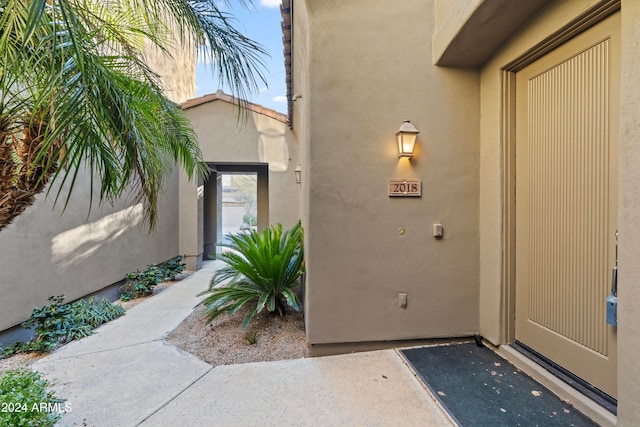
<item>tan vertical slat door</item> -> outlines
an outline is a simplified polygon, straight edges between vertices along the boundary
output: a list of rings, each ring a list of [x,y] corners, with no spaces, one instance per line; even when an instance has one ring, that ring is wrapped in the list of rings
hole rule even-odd
[[[610,395],[616,397],[616,329],[606,324],[606,301],[611,285],[611,271],[615,261],[615,242],[617,195],[617,150],[619,79],[619,14],[615,14],[562,45],[516,74],[516,339]]]

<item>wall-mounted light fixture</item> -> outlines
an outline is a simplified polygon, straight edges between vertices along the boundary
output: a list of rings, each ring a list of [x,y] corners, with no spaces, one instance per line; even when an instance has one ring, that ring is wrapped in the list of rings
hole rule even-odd
[[[295,178],[296,183],[300,184],[301,182],[301,170],[302,172],[301,166],[299,163],[294,170]]]
[[[398,157],[407,157],[409,158],[413,157],[416,138],[419,132],[412,123],[408,120],[405,120],[396,134],[397,138],[398,150]]]

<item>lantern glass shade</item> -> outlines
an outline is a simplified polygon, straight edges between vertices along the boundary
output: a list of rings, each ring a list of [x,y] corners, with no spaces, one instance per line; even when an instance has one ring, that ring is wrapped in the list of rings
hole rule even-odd
[[[404,122],[396,134],[397,138],[398,150],[398,157],[413,157],[415,145],[416,138],[419,132],[415,127],[409,120],[405,120]]]

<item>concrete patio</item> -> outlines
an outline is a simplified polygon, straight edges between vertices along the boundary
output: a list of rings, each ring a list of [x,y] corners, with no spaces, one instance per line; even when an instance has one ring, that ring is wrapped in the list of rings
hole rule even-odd
[[[390,350],[325,357],[214,367],[167,343],[166,338],[191,312],[199,300],[197,294],[207,288],[209,280],[219,263],[206,262],[204,268],[152,298],[130,309],[126,315],[98,329],[93,336],[69,344],[35,363],[33,367],[55,383],[56,394],[70,402],[72,410],[63,416],[60,426],[263,426],[267,425],[324,426],[389,426],[401,424],[407,426],[449,426],[453,424],[442,409],[415,376],[395,350]]]

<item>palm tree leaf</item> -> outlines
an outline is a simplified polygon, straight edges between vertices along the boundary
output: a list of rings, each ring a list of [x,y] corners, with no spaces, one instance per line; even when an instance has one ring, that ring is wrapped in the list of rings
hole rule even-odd
[[[303,263],[301,222],[298,222],[292,229],[283,232],[281,224],[265,228],[260,234],[254,230],[231,235],[228,242],[219,245],[235,250],[232,252],[224,252],[220,258],[228,263],[216,272],[211,280],[209,289],[200,295],[207,295],[201,303],[206,306],[205,315],[215,317],[223,312],[234,313],[244,304],[251,303],[251,314],[245,318],[245,328],[255,314],[260,312],[265,308],[270,312],[281,310],[283,301],[297,311],[301,308],[297,298],[291,288],[299,283]]]
[[[245,332],[250,322],[255,315],[258,311],[257,307],[252,307],[248,312],[243,321],[242,326],[242,328]]]
[[[166,177],[172,172],[174,162],[180,164],[190,177],[204,177],[208,171],[198,147],[195,133],[179,108],[164,96],[158,77],[146,64],[145,48],[150,43],[167,54],[176,47],[174,34],[186,50],[206,40],[211,47],[212,65],[230,83],[234,94],[242,98],[249,91],[257,89],[256,78],[263,80],[265,49],[234,30],[232,17],[219,11],[217,0],[133,0],[106,3],[96,0],[59,0],[52,2],[41,0],[1,0],[0,6],[0,144],[18,140],[20,151],[28,151],[19,135],[26,127],[34,130],[29,164],[12,160],[4,176],[11,180],[21,176],[27,191],[44,187],[48,180],[58,181],[56,200],[60,198],[64,183],[71,184],[65,198],[65,208],[69,201],[80,169],[86,167],[100,185],[99,202],[112,202],[133,189],[134,200],[143,202],[149,226],[153,228],[157,215],[157,201]],[[0,215],[0,230],[14,217]],[[1,205],[0,211],[6,211],[7,206]],[[2,188],[13,183],[5,181]]]
[[[38,23],[40,20],[45,9],[46,2],[43,0],[35,0],[31,1],[31,5],[27,19],[24,33],[23,38],[25,43],[27,43],[36,30]]]
[[[283,289],[282,294],[286,301],[288,305],[292,307],[294,310],[299,311],[300,309],[300,305],[296,294],[291,289],[287,288],[288,289]]]

